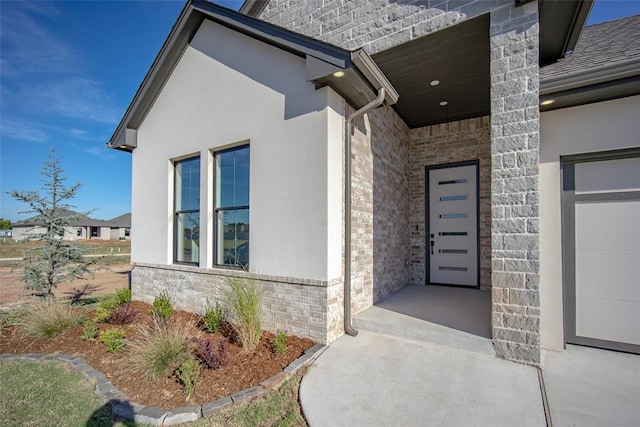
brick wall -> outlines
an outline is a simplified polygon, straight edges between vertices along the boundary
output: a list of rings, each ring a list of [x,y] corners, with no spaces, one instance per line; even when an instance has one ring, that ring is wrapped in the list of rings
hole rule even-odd
[[[539,207],[538,184],[539,142],[539,95],[538,38],[539,32],[537,3],[533,2],[519,8],[502,9],[491,14],[491,73],[492,197],[492,332],[496,354],[505,358],[536,365],[540,364],[539,253],[538,217]]]
[[[328,324],[328,316],[335,317],[335,305],[342,303],[334,297],[331,301],[332,308],[328,309],[329,293],[333,294],[336,288],[342,289],[342,283],[334,281],[330,282],[308,279],[301,279],[251,274],[242,271],[223,269],[206,269],[188,266],[135,263],[132,270],[131,285],[134,299],[150,303],[163,290],[167,290],[176,308],[196,313],[203,314],[207,297],[211,302],[218,300],[225,306],[225,292],[228,287],[227,280],[233,276],[243,278],[254,278],[262,290],[262,296],[264,320],[263,327],[273,332],[286,329],[292,334],[309,338],[317,342],[326,343],[335,339],[341,332],[336,333],[335,326],[329,331]]]
[[[425,167],[435,165],[479,159],[480,191],[479,197],[480,213],[480,288],[491,289],[491,155],[490,132],[490,117],[484,117],[440,124],[411,130],[410,145],[410,190],[411,212],[410,218],[411,230],[411,284],[425,284],[426,255],[425,216]]]
[[[339,0],[270,0],[259,18],[275,24],[348,49],[363,47],[371,54],[376,53],[402,43],[445,28],[488,11],[497,5],[513,3],[513,0],[494,1],[478,0],[461,1],[457,0]]]
[[[352,159],[353,163],[352,200],[353,217],[352,228],[352,256],[353,266],[352,283],[353,313],[356,314],[368,308],[385,297],[409,284],[409,229],[409,129],[391,107],[384,106],[374,110],[355,122],[353,136]]]

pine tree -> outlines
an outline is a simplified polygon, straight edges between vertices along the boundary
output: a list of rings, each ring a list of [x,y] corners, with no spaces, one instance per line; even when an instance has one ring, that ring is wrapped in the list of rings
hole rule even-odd
[[[20,213],[34,214],[38,215],[32,220],[44,232],[28,234],[27,240],[41,240],[45,245],[29,250],[29,255],[25,257],[21,265],[23,269],[22,277],[26,290],[32,290],[38,296],[49,299],[54,297],[53,290],[63,283],[76,279],[80,279],[92,274],[91,267],[96,261],[83,257],[87,252],[86,248],[74,242],[63,241],[64,230],[71,222],[89,214],[89,212],[78,214],[69,215],[68,210],[74,207],[66,202],[74,198],[82,184],[78,183],[70,187],[63,185],[66,179],[62,175],[64,171],[60,166],[60,160],[54,155],[56,150],[52,149],[48,160],[43,165],[41,172],[44,195],[36,190],[18,192],[14,190],[10,193],[13,198],[28,205],[29,209]]]

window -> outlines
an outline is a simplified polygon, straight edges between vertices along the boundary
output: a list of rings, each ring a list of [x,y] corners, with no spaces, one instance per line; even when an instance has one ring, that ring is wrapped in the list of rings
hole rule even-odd
[[[174,221],[174,241],[175,247],[173,262],[199,264],[199,236],[200,214],[200,158],[196,157],[175,162],[174,185],[174,210],[175,214]]]
[[[129,237],[130,235],[130,228],[125,228],[124,231],[124,235],[125,237]]]
[[[215,264],[247,268],[249,263],[249,176],[250,164],[249,145],[239,147],[215,153],[215,166],[216,170],[214,191],[215,227]]]
[[[82,228],[77,228],[76,232],[76,236],[79,237],[83,236],[82,235],[82,231],[83,232]]]

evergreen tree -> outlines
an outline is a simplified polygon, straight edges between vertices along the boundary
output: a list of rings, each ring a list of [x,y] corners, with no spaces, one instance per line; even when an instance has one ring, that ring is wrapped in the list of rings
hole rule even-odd
[[[82,257],[87,253],[86,248],[74,242],[68,242],[63,239],[65,227],[75,220],[90,213],[74,214],[69,214],[68,210],[73,207],[66,202],[73,199],[81,186],[80,182],[70,187],[63,185],[66,179],[61,175],[64,171],[59,165],[60,160],[54,155],[56,150],[52,149],[48,160],[44,164],[41,171],[44,195],[37,191],[25,191],[19,192],[14,190],[10,193],[13,198],[28,205],[29,209],[20,213],[34,213],[38,216],[32,219],[43,232],[29,234],[27,239],[43,241],[45,245],[29,250],[29,254],[22,262],[23,271],[22,278],[25,284],[25,289],[34,291],[40,297],[50,299],[54,297],[53,290],[63,283],[88,276],[92,274],[91,267],[96,261]]]
[[[12,229],[11,222],[9,219],[0,218],[0,230],[8,230]]]

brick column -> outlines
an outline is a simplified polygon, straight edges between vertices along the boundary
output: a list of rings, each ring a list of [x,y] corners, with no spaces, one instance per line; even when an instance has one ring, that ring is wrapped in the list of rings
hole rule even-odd
[[[538,214],[539,114],[538,20],[537,1],[519,7],[509,4],[491,12],[491,104],[492,206],[492,334],[497,355],[504,358],[535,365],[540,363],[539,255]]]

